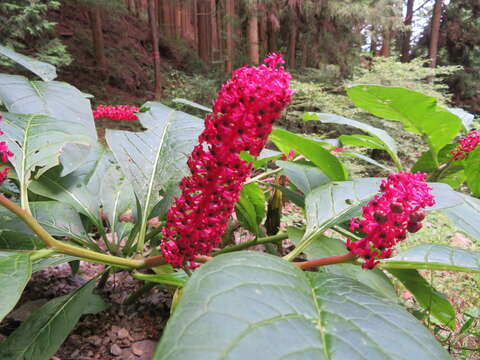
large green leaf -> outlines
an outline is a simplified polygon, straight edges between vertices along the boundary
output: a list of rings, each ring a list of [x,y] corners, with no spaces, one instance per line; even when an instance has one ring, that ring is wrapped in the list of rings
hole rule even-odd
[[[235,205],[236,214],[240,223],[254,234],[258,235],[259,231],[259,227],[265,216],[265,207],[266,201],[264,192],[256,183],[251,183],[245,185],[240,194],[240,200]]]
[[[445,295],[437,291],[419,274],[417,270],[411,269],[389,269],[389,272],[402,282],[402,283],[414,296],[418,302],[427,312],[435,317],[438,321],[454,330],[456,326],[455,319],[455,310]]]
[[[306,163],[283,161],[276,161],[277,165],[282,168],[283,174],[288,177],[291,182],[300,190],[305,194],[307,194],[315,188],[325,184],[329,182],[330,180],[320,169],[314,166],[309,165]]]
[[[57,119],[57,128],[63,130],[63,123],[70,127],[72,122],[78,125],[76,136],[83,136],[89,139],[88,144],[94,145],[97,139],[97,135],[90,103],[78,89],[66,83],[54,81],[45,82],[39,81],[31,81],[24,77],[11,75],[0,74],[0,100],[6,106],[7,110],[13,113],[29,115],[43,115]],[[92,147],[76,144],[68,144],[63,150],[60,159],[63,166],[62,176],[66,175],[81,165],[87,157]]]
[[[477,148],[467,155],[468,157],[465,163],[465,174],[467,178],[467,183],[469,188],[474,196],[480,197],[480,146],[477,146]]]
[[[396,301],[397,297],[393,286],[391,282],[385,274],[381,270],[377,269],[370,270],[364,269],[357,265],[349,264],[336,264],[318,268],[322,271],[347,277],[352,278],[377,291],[377,292],[390,299]],[[325,257],[341,255],[347,252],[345,245],[341,240],[321,235],[314,239],[311,245],[304,250],[307,259],[316,259]],[[304,231],[290,226],[287,230],[289,238],[294,244],[298,244],[303,237]]]
[[[29,255],[28,253],[0,252],[0,286],[1,290],[0,301],[0,322],[11,311],[18,301],[22,293],[30,278],[32,268]],[[0,357],[6,359],[8,358]]]
[[[408,89],[373,85],[360,85],[347,89],[347,93],[355,105],[362,108],[379,117],[402,122],[406,130],[418,133],[424,136],[433,150],[435,155],[447,144],[452,141],[462,128],[462,123],[460,119],[449,111],[437,105],[436,99]]]
[[[480,273],[480,251],[473,251],[445,245],[431,244],[421,244],[407,250],[392,258],[382,260],[378,266],[388,269],[426,269],[435,270],[458,271]]]
[[[44,248],[45,246],[44,242],[40,239],[35,236],[24,233],[6,230],[0,230],[0,250],[36,250]]]
[[[334,114],[322,113],[306,113],[304,116],[304,120],[318,120],[324,123],[329,123],[354,127],[367,133],[371,136],[353,135],[348,138],[344,135],[339,138],[342,143],[347,143],[351,145],[364,146],[371,148],[381,149],[387,151],[395,162],[398,164],[400,163],[397,153],[397,146],[395,141],[385,130],[377,128],[365,123]],[[347,140],[356,140],[356,143],[349,142]]]
[[[98,296],[92,294],[96,281],[96,277],[69,295],[53,299],[37,310],[14,331],[5,341],[0,344],[0,358],[12,360],[49,360],[68,336],[75,326],[81,315],[84,315],[86,309],[92,309],[92,303],[98,304],[99,300],[92,298]],[[99,306],[93,306],[96,312]]]
[[[480,240],[480,200],[464,194],[456,193],[457,196],[462,200],[458,203],[454,203],[450,206],[445,207],[440,210],[452,220],[454,224],[469,235],[478,240]]]
[[[5,133],[4,138],[8,145],[9,149],[14,155],[10,160],[16,172],[20,185],[23,196],[26,193],[28,186],[32,179],[33,175],[40,176],[49,169],[60,164],[60,157],[67,144],[77,143],[78,144],[89,145],[91,138],[82,132],[82,124],[66,120],[61,121],[51,117],[40,115],[22,115],[10,113],[3,113],[4,121],[2,125],[2,129]]]
[[[449,359],[448,354],[429,332],[411,315],[402,308],[359,282],[335,274],[304,272],[280,258],[257,252],[241,252],[233,254],[220,255],[197,270],[186,285],[182,298],[169,322],[154,356],[154,360],[171,360],[193,358],[197,360],[234,359],[341,359],[409,359],[413,353],[416,359]]]
[[[58,167],[52,169],[47,172],[36,181],[32,182],[30,190],[38,194],[71,206],[81,213],[88,217],[95,223],[100,221],[100,214],[101,196],[100,198],[101,185],[105,175],[109,168],[117,165],[113,156],[104,146],[97,146],[93,148],[88,157],[80,167],[70,174],[66,176],[61,177],[61,171]]]
[[[119,166],[115,163],[104,174],[101,184],[100,200],[102,204],[102,210],[108,219],[111,233],[116,234],[117,241],[119,241],[130,231],[133,226],[132,222],[121,222],[120,217],[122,214],[131,213],[135,222],[137,218],[135,202],[135,198],[132,187],[123,174]]]
[[[340,181],[348,179],[348,174],[345,168],[339,160],[327,150],[323,146],[320,142],[278,128],[273,130],[270,136],[270,140],[274,142],[283,152],[287,153],[292,149],[301,154],[306,158],[313,162],[321,171],[331,179]]]
[[[71,206],[57,202],[51,201],[44,201],[40,202],[35,202],[31,203],[31,208],[32,214],[37,220],[51,235],[68,237],[69,238],[82,240],[88,238],[88,237],[78,212]]]
[[[69,205],[51,201],[43,201],[39,202],[34,202],[30,204],[32,214],[42,226],[45,229],[52,235],[57,236],[63,236],[82,241],[88,237],[77,211]],[[26,224],[13,214],[3,207],[0,210],[0,249],[16,249],[21,250],[41,248],[42,241],[34,236],[33,232]]]
[[[0,45],[0,54],[5,56],[32,72],[38,76],[45,81],[51,81],[57,77],[56,70],[55,66],[18,53],[11,49],[7,47]]]
[[[203,122],[199,119],[185,113],[173,110],[159,103],[149,102],[145,104],[150,110],[140,115],[141,123],[149,129],[145,131],[136,133],[126,131],[108,130],[106,134],[106,139],[125,175],[132,185],[136,195],[143,207],[143,213],[141,219],[141,231],[145,228],[148,217],[153,208],[161,198],[160,191],[164,190],[173,183],[179,182],[181,178],[189,173],[186,160],[194,146],[198,142],[197,138],[203,128]]]
[[[66,263],[80,260],[80,258],[74,256],[58,254],[55,254],[55,255],[48,257],[41,258],[33,261],[32,264],[32,272],[35,272],[40,271],[52,266],[55,266]]]
[[[328,223],[330,227],[351,217],[358,214],[362,205],[377,193],[379,192],[379,188],[382,178],[361,178],[350,181],[336,182],[331,182],[315,189],[308,194],[306,198],[306,213],[307,227],[306,236],[318,231],[324,231],[324,225]]]

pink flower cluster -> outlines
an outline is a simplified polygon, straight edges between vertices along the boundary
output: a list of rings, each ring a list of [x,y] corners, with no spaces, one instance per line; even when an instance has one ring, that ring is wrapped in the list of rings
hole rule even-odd
[[[106,118],[115,121],[127,121],[138,120],[138,116],[134,113],[137,112],[141,109],[128,105],[120,105],[116,106],[106,105],[99,105],[93,112],[94,120],[102,118]]]
[[[475,149],[480,142],[480,132],[474,129],[469,132],[466,136],[458,141],[459,145],[454,149],[450,151],[453,156],[453,160],[461,160],[465,158],[467,154]]]
[[[8,163],[8,159],[14,155],[11,151],[9,151],[8,147],[5,141],[0,141],[0,184],[2,184],[5,180],[7,178],[10,167],[6,165]],[[4,132],[0,130],[0,136],[4,134]],[[2,121],[2,117],[0,114],[0,122]]]
[[[401,172],[389,175],[388,179],[382,181],[380,189],[382,194],[377,194],[363,209],[363,219],[353,218],[349,224],[352,231],[358,230],[367,235],[356,242],[349,238],[346,243],[347,248],[352,254],[362,257],[365,261],[362,266],[366,268],[372,268],[378,263],[378,259],[387,258],[391,256],[395,245],[406,238],[407,232],[414,233],[422,228],[422,220],[426,217],[423,208],[434,205],[435,201],[433,196],[430,192],[431,188],[425,181],[426,174],[420,173]]]
[[[254,156],[258,156],[265,144],[272,129],[272,124],[290,102],[292,93],[290,86],[291,77],[280,64],[285,63],[279,54],[271,54],[265,60],[266,65],[255,67],[243,67],[232,73],[232,79],[223,85],[213,105],[213,112],[205,117],[205,128],[187,162],[191,174],[180,182],[181,196],[175,200],[168,212],[166,225],[163,230],[164,240],[161,245],[161,250],[166,261],[176,267],[184,265],[189,261],[191,267],[197,266],[193,261],[195,255],[207,255],[219,244],[240,193],[243,184],[250,174],[251,165],[240,158],[240,152],[247,151]]]

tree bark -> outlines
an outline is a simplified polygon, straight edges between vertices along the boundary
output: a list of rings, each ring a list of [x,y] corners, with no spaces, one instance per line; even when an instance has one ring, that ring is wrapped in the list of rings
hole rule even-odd
[[[391,48],[391,44],[392,36],[391,29],[388,29],[388,28],[383,32],[382,45],[382,46],[380,50],[379,55],[384,57],[388,57],[390,56]]]
[[[414,0],[408,0],[407,3],[406,15],[404,21],[404,23],[408,28],[403,34],[402,40],[401,59],[402,62],[409,62],[410,60],[411,39],[412,31],[410,27],[412,23],[413,15]]]
[[[226,44],[225,42],[226,48],[226,53],[225,70],[228,75],[233,71],[234,61],[234,48],[235,44],[234,35],[235,37],[233,26],[233,22],[235,18],[235,0],[225,0],[225,22]]]
[[[102,29],[102,21],[100,8],[97,6],[92,6],[89,11],[89,15],[92,33],[95,52],[95,57],[97,65],[102,68],[106,68],[106,62],[104,42],[103,34]]]
[[[252,0],[248,10],[247,36],[248,48],[248,55],[249,61],[251,65],[259,65],[259,43],[258,20],[258,5],[257,0]]]
[[[199,56],[205,64],[210,65],[212,59],[211,55],[212,45],[212,31],[211,27],[212,23],[211,14],[211,0],[199,0],[197,4],[198,33],[198,40],[199,44],[198,51]]]
[[[291,6],[289,9],[289,22],[290,28],[288,42],[288,64],[291,69],[296,68],[296,53],[298,33],[298,20],[297,11],[295,6]]]
[[[434,4],[433,14],[431,22],[431,31],[429,51],[429,56],[431,61],[430,64],[430,68],[435,68],[437,63],[438,45],[439,41],[441,16],[442,12],[443,0],[435,0],[435,6]]]
[[[157,0],[148,0],[148,14],[149,22],[151,33],[153,54],[154,72],[155,89],[154,91],[156,96],[160,95],[162,91],[161,84],[161,73],[159,47],[159,40],[158,17],[158,13],[156,5]]]

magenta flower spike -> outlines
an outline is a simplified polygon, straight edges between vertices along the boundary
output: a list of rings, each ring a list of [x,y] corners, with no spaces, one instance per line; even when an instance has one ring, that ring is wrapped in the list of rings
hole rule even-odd
[[[349,238],[346,243],[347,248],[352,254],[362,257],[365,261],[362,266],[370,269],[379,263],[379,259],[387,258],[391,256],[395,245],[406,238],[408,232],[413,233],[418,231],[423,227],[421,222],[425,217],[424,207],[435,205],[434,196],[430,193],[431,187],[425,182],[426,174],[422,173],[399,172],[401,173],[390,174],[387,179],[382,181],[380,189],[381,193],[375,196],[368,204],[362,208],[362,219],[352,218],[350,225],[352,231],[358,230],[365,235],[362,239],[355,241]]]
[[[166,225],[163,230],[164,240],[161,244],[161,250],[166,261],[177,268],[189,262],[191,267],[197,266],[193,261],[195,255],[207,255],[221,242],[221,237],[234,210],[234,205],[239,199],[241,189],[250,173],[251,165],[240,158],[240,153],[246,151],[257,157],[265,144],[272,129],[272,125],[291,100],[292,91],[290,87],[291,75],[283,68],[284,61],[279,54],[271,54],[265,60],[266,65],[255,67],[243,67],[234,71],[230,80],[223,85],[213,105],[213,112],[205,116],[205,129],[199,137],[199,142],[189,157],[187,163],[192,175],[183,178],[180,184],[181,196],[176,199],[168,212]]]
[[[120,105],[116,106],[106,105],[100,105],[93,111],[94,121],[101,118],[105,118],[109,119],[113,121],[127,121],[138,120],[138,116],[134,113],[137,112],[141,109],[128,105]]]
[[[473,151],[480,143],[480,132],[477,130],[472,130],[463,138],[458,141],[458,146],[454,149],[450,151],[453,156],[453,160],[461,160],[465,158],[469,152]]]
[[[8,159],[14,155],[10,150],[9,152],[8,146],[5,141],[0,141],[0,184],[2,184],[6,179],[8,175],[10,168],[7,164],[8,163]],[[4,135],[4,132],[0,130],[0,136]],[[3,119],[1,115],[0,116],[0,124]]]

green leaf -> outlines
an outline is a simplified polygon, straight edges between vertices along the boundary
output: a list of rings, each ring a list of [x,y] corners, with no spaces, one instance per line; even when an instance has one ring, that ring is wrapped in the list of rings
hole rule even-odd
[[[40,77],[43,81],[51,81],[57,77],[56,70],[55,66],[18,53],[11,49],[4,46],[0,45],[0,54],[6,56],[11,60],[19,64],[36,75]]]
[[[323,123],[329,123],[350,126],[362,130],[371,136],[357,135],[353,135],[348,138],[347,135],[343,135],[339,138],[342,143],[356,140],[361,142],[356,144],[350,142],[350,145],[365,146],[372,148],[378,148],[378,146],[383,150],[387,151],[394,161],[398,164],[401,164],[397,154],[397,146],[395,141],[385,130],[377,128],[365,123],[358,121],[334,114],[320,113],[306,113],[304,116],[304,120],[318,120]]]
[[[88,157],[80,167],[70,174],[66,176],[61,176],[61,169],[57,167],[52,169],[47,172],[36,181],[32,182],[30,190],[37,194],[60,202],[71,206],[95,223],[100,223],[100,212],[101,200],[99,195],[101,191],[101,184],[108,169],[116,164],[112,154],[104,147],[99,145],[93,148]]]
[[[73,125],[77,123],[75,137],[81,137],[88,140],[87,144],[94,145],[97,140],[97,134],[89,101],[83,95],[78,89],[66,83],[54,81],[45,82],[39,81],[30,81],[24,77],[4,74],[0,74],[0,100],[6,106],[7,110],[13,113],[28,115],[43,115],[57,119],[56,125],[59,131],[67,132]],[[82,164],[89,154],[91,147],[77,144],[68,144],[63,149],[60,159],[63,166],[62,176],[66,175]],[[64,129],[64,125],[69,127]]]
[[[348,178],[348,174],[342,163],[333,155],[327,150],[323,148],[322,144],[314,140],[298,135],[292,133],[282,129],[273,129],[269,139],[274,142],[284,153],[292,149],[301,154],[306,158],[313,162],[323,173],[333,180],[345,180]]]
[[[411,269],[389,269],[390,273],[400,280],[403,285],[413,294],[418,303],[439,321],[453,330],[456,328],[455,317],[455,310],[445,295],[437,291],[419,274],[417,270]]]
[[[32,270],[32,267],[29,254],[25,253],[4,252],[0,252],[0,285],[1,289],[0,302],[0,321],[14,308],[30,278]],[[0,357],[6,359],[5,357]]]
[[[455,195],[459,197],[461,201],[445,207],[439,210],[451,219],[455,225],[469,235],[478,240],[480,240],[480,200],[464,194],[456,193]]]
[[[437,105],[436,99],[408,89],[371,85],[360,85],[347,89],[347,93],[355,105],[362,108],[379,117],[402,122],[406,130],[418,133],[425,137],[435,155],[446,145],[451,142],[462,128],[462,123],[460,119],[449,111]]]
[[[37,220],[51,235],[58,236],[62,236],[74,239],[83,240],[88,238],[88,237],[78,212],[71,206],[57,202],[51,201],[44,201],[40,202],[34,202],[30,204],[32,214]]]
[[[455,115],[461,120],[463,125],[466,130],[470,130],[472,126],[473,121],[475,117],[474,115],[468,112],[461,108],[448,108],[446,109]]]
[[[393,285],[386,275],[379,269],[368,270],[370,269],[364,269],[357,265],[351,264],[333,264],[335,265],[324,266],[318,269],[324,272],[343,276],[354,279],[378,292],[388,298],[396,302],[397,298]],[[303,251],[309,260],[314,259],[345,254],[347,250],[344,244],[341,240],[334,238],[321,235],[314,239],[311,245]],[[304,231],[290,226],[287,230],[289,238],[294,244],[298,244],[304,236]]]
[[[347,145],[364,147],[368,148],[373,149],[385,150],[385,147],[381,144],[376,141],[376,139],[370,136],[364,135],[355,134],[353,135],[341,135],[339,138],[340,142],[341,140],[342,145]]]
[[[148,112],[139,114],[140,122],[149,129],[144,132],[137,133],[115,130],[107,130],[106,139],[126,177],[133,186],[135,193],[143,207],[140,231],[146,227],[146,222],[153,208],[161,198],[160,191],[165,189],[172,184],[179,182],[181,178],[189,173],[186,161],[187,157],[198,142],[198,137],[203,128],[203,122],[199,119],[185,113],[173,110],[159,103],[151,102],[145,104],[151,108]]]
[[[398,305],[388,300],[370,288],[351,279],[332,274],[304,272],[280,258],[257,252],[243,252],[225,254],[214,258],[195,272],[184,289],[183,295],[173,315],[170,319],[152,360],[196,358],[194,359],[257,359],[261,353],[262,359],[329,359],[405,359],[414,354],[416,359],[449,359],[449,355],[428,331],[411,315]]]
[[[122,172],[119,165],[115,162],[105,172],[101,181],[100,192],[100,199],[102,206],[102,210],[108,219],[110,227],[110,232],[116,235],[117,240],[119,241],[129,233],[133,225],[132,223],[124,222],[120,222],[120,215],[131,212],[135,223],[139,215],[136,213],[135,198],[132,186],[128,181]]]
[[[21,192],[25,194],[32,179],[33,175],[40,176],[48,170],[60,164],[60,157],[67,144],[77,143],[78,144],[89,145],[91,140],[90,137],[82,133],[82,125],[77,122],[73,122],[65,120],[60,121],[54,118],[41,115],[22,115],[10,113],[3,113],[4,122],[2,124],[2,129],[5,133],[4,138],[8,145],[9,149],[14,155],[10,160],[16,172],[20,185]]]
[[[275,163],[280,167],[281,167],[285,176],[287,176],[292,183],[305,194],[307,194],[315,188],[322,185],[327,183],[331,180],[317,167],[300,162],[278,161]]]
[[[435,270],[456,271],[480,273],[480,251],[471,251],[455,247],[445,245],[429,244],[421,244],[407,250],[392,258],[382,260],[378,266],[388,269],[424,269]]]
[[[146,274],[138,272],[133,272],[132,275],[135,279],[151,282],[159,283],[179,287],[183,287],[188,282],[189,277],[185,272],[181,271],[171,273],[167,274]]]
[[[69,295],[53,299],[37,310],[12,333],[5,341],[0,344],[0,358],[12,360],[49,360],[55,353],[74,328],[80,317],[84,314],[86,309],[92,306],[92,297],[98,296],[92,294],[96,281],[96,277]]]
[[[240,223],[251,232],[258,235],[259,227],[265,216],[265,203],[266,201],[264,192],[256,183],[245,184],[240,194],[240,200],[235,205],[236,214]]]
[[[23,233],[5,230],[0,230],[0,250],[36,250],[44,248],[45,246],[44,242],[38,238],[34,236]]]
[[[379,188],[382,178],[362,178],[351,181],[335,182],[331,182],[315,189],[306,196],[306,213],[307,229],[305,237],[317,232],[323,232],[327,223],[329,227],[346,220],[354,216],[358,215],[361,207],[372,197],[379,192]]]
[[[57,254],[52,256],[43,258],[33,261],[32,266],[32,272],[35,272],[43,270],[49,267],[55,266],[73,261],[76,261],[81,259],[75,256]]]
[[[209,113],[213,111],[211,108],[205,106],[189,100],[182,98],[176,98],[171,101],[187,105],[201,110]]]
[[[480,197],[480,146],[477,146],[476,149],[469,153],[466,161],[465,162],[465,174],[467,179],[467,183],[469,188],[474,196]]]

